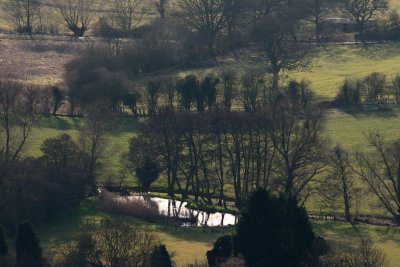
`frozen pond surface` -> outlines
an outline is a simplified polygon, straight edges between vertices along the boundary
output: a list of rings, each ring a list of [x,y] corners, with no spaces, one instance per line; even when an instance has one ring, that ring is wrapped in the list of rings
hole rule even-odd
[[[136,200],[141,199],[139,200],[147,201],[144,199],[149,199],[157,204],[160,214],[170,217],[177,217],[183,219],[189,219],[193,220],[193,223],[186,223],[182,226],[190,226],[196,223],[197,220],[197,226],[211,226],[209,227],[235,225],[237,221],[237,216],[229,213],[223,213],[217,212],[213,213],[195,210],[186,208],[187,202],[183,202],[176,200],[167,199],[155,197],[148,197],[144,198],[143,196],[129,196],[128,199]]]

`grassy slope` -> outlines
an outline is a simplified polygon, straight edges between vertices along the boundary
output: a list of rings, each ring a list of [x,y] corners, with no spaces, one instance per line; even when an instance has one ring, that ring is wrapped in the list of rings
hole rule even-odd
[[[370,131],[378,131],[384,133],[387,140],[395,140],[400,138],[400,119],[399,121],[400,109],[396,106],[391,112],[373,113],[348,113],[336,111],[329,115],[326,127],[326,133],[333,143],[339,143],[349,150],[362,149],[367,149],[367,145],[364,134]]]
[[[334,45],[319,49],[312,61],[310,68],[306,70],[286,74],[291,78],[300,79],[304,78],[310,80],[315,91],[322,99],[332,99],[337,94],[338,88],[346,77],[353,78],[361,78],[375,71],[384,73],[388,76],[387,82],[390,83],[392,78],[400,72],[400,44],[384,44],[370,45],[365,48],[360,45]]]
[[[37,126],[32,131],[29,144],[25,152],[27,156],[37,157],[42,155],[40,148],[43,141],[48,138],[56,137],[63,133],[66,133],[70,135],[77,141],[79,137],[79,130],[84,123],[84,119],[80,118],[56,117],[51,116],[47,117],[41,117],[37,122]],[[122,154],[123,153],[128,151],[128,145],[129,139],[133,137],[137,132],[138,122],[136,119],[123,118],[118,120],[117,125],[118,125],[107,138],[106,149],[106,153],[107,157],[102,161],[105,165],[102,173],[100,176],[100,182],[104,182],[108,176],[113,176],[117,174],[121,166],[119,162]],[[130,177],[129,183],[132,183],[132,177]]]

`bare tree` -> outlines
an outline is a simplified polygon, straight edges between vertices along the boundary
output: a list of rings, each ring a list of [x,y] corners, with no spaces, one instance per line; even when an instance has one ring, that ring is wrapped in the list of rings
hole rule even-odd
[[[400,74],[398,74],[393,78],[392,82],[393,86],[392,87],[392,93],[395,99],[396,103],[396,104],[400,104]]]
[[[352,246],[347,245],[352,242],[347,241],[345,244],[344,242],[332,243],[330,242],[329,246],[330,246],[329,253],[321,258],[321,262],[323,266],[338,266],[357,267],[361,266],[370,267],[382,267],[387,265],[387,258],[385,254],[374,246],[371,240],[367,240],[361,239],[360,245]]]
[[[324,124],[324,117],[321,111],[316,107],[309,107],[310,110],[317,109],[317,111],[305,111],[305,114],[297,108],[296,105],[285,99],[281,99],[272,104],[268,114],[268,118],[270,127],[270,136],[273,146],[276,151],[278,159],[276,170],[278,177],[282,177],[280,182],[282,185],[282,189],[285,194],[306,198],[304,195],[309,183],[324,171],[326,164],[324,156],[321,149],[325,143],[321,135]]]
[[[361,41],[365,42],[365,24],[373,17],[377,14],[385,11],[388,7],[388,0],[345,0],[345,10],[349,17],[351,19],[357,24],[357,28]]]
[[[159,100],[162,89],[162,81],[158,79],[154,79],[156,80],[149,81],[147,85],[143,90],[143,100],[145,101],[145,105],[147,109],[149,115],[155,115],[157,111],[157,109],[159,105]]]
[[[107,154],[106,145],[108,138],[108,134],[113,128],[112,114],[110,112],[108,107],[109,105],[107,101],[99,101],[86,108],[87,113],[88,113],[86,122],[80,132],[80,140],[81,149],[89,155],[89,158],[87,164],[87,170],[88,180],[91,182],[92,190],[96,190],[96,175],[101,166],[101,164],[109,155]]]
[[[169,0],[153,0],[153,4],[156,8],[157,12],[160,14],[160,18],[163,19],[167,18],[166,17],[166,8],[169,2]]]
[[[277,16],[271,15],[264,18],[260,23],[260,29],[257,34],[257,38],[265,52],[266,61],[271,64],[271,72],[273,76],[272,89],[276,94],[279,88],[280,72],[284,70],[290,70],[298,68],[307,67],[309,64],[308,56],[309,48],[306,44],[300,44],[297,36],[296,35],[296,28],[297,23],[288,21],[285,21],[286,16],[279,15]]]
[[[242,86],[241,99],[243,103],[244,110],[247,112],[256,112],[257,110],[258,101],[260,96],[261,90],[264,85],[264,81],[263,76],[262,74],[253,70],[251,70],[243,75],[242,80]]]
[[[190,27],[191,30],[196,32],[199,36],[200,40],[204,40],[207,47],[209,55],[215,56],[215,45],[218,35],[227,27],[227,15],[233,12],[240,12],[239,4],[240,0],[177,0],[177,6],[182,20],[185,26]]]
[[[377,72],[373,72],[364,78],[361,83],[361,87],[365,96],[365,102],[368,103],[378,103],[384,101],[383,97],[385,93],[386,79],[386,75],[382,73]]]
[[[124,221],[112,220],[104,222],[102,228],[97,237],[97,244],[99,248],[103,253],[104,259],[106,266],[134,266],[132,267],[146,266],[152,251],[158,242],[156,236],[150,232],[150,229],[135,227]]]
[[[400,141],[390,142],[385,141],[384,137],[381,133],[371,132],[366,136],[370,146],[374,149],[374,153],[363,153],[359,152],[357,156],[357,161],[358,165],[354,169],[359,176],[367,183],[371,192],[377,196],[382,205],[394,218],[397,223],[400,224],[400,145]]]
[[[135,29],[142,20],[144,15],[144,0],[114,0],[114,10],[117,21],[122,30],[130,32]]]
[[[311,12],[312,16],[311,17],[313,22],[315,26],[315,39],[318,45],[321,41],[321,21],[323,17],[326,13],[327,9],[326,4],[329,2],[326,0],[311,0],[313,1],[313,5],[311,6],[312,10]]]
[[[226,111],[230,111],[232,107],[232,103],[234,99],[234,95],[236,94],[236,80],[235,73],[231,71],[226,71],[228,72],[223,73],[222,77],[223,97],[223,105]]]
[[[352,164],[350,161],[348,153],[342,148],[337,144],[329,155],[329,166],[330,172],[326,179],[322,181],[325,192],[337,198],[333,201],[337,202],[341,197],[344,208],[345,216],[346,221],[351,222],[351,215],[350,211],[353,198],[353,194],[355,194],[355,181],[353,175]]]
[[[129,266],[134,267],[145,266],[149,266],[149,260],[154,247],[159,244],[157,237],[152,233],[150,229],[138,225],[130,224],[122,220],[103,220],[100,226],[95,226],[94,231],[87,230],[83,232],[77,241],[60,247],[57,266],[107,266],[111,267],[120,266]]]
[[[299,41],[298,29],[301,24],[302,20],[309,18],[310,12],[309,2],[297,0],[288,1],[274,0],[262,1],[262,3],[256,15],[256,25],[253,34],[254,40],[258,43],[265,54],[265,59],[270,65],[270,71],[273,75],[272,90],[276,93],[279,88],[279,76],[281,71],[305,67],[309,65],[308,55],[309,47]]]
[[[95,12],[93,11],[94,4],[94,0],[57,0],[56,4],[62,16],[64,23],[67,28],[73,32],[76,37],[82,37],[87,30]]]
[[[24,93],[23,87],[20,83],[4,78],[0,79],[0,112],[2,115],[0,118],[0,135],[0,183],[4,176],[6,176],[10,170],[12,165],[21,155],[28,142],[28,138],[30,135],[34,120],[34,116],[29,107],[27,99]]]
[[[7,15],[8,14],[11,17],[12,21],[18,32],[31,34],[33,31],[33,24],[36,19],[39,18],[40,14],[41,0],[6,0],[3,9]]]

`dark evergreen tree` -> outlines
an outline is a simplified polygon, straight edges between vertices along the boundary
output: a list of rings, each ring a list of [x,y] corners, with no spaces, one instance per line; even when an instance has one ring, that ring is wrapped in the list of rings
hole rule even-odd
[[[215,105],[217,97],[217,86],[219,82],[219,79],[215,78],[212,76],[206,76],[202,82],[201,85],[201,89],[205,97],[205,104],[207,105],[208,109],[211,109],[212,106]]]
[[[196,76],[194,75],[190,75],[181,80],[178,84],[178,93],[180,98],[180,102],[182,109],[186,111],[190,111],[191,107],[191,106],[194,101],[199,102],[199,96],[195,94],[200,91],[199,90],[199,82]]]
[[[307,261],[311,250],[314,238],[314,234],[305,209],[298,207],[297,200],[292,197],[287,197],[281,196],[277,198],[269,195],[267,191],[260,189],[252,194],[237,226],[238,242],[244,259],[249,267],[280,266],[300,266]]]
[[[2,227],[0,225],[0,257],[7,255],[8,251],[8,247],[5,239],[5,235]]]
[[[53,98],[53,115],[56,115],[57,112],[60,107],[61,106],[64,99],[64,96],[62,92],[57,86],[53,86],[51,89]]]
[[[227,260],[228,258],[232,256],[233,252],[233,246],[232,237],[228,235],[227,236],[223,236],[217,239],[217,240],[214,244],[214,245],[213,249],[207,252],[207,257],[208,263],[210,267],[216,267]]]
[[[139,166],[136,169],[136,174],[138,178],[140,183],[140,187],[142,192],[148,192],[152,183],[158,179],[159,175],[160,175],[161,169],[158,163],[149,159],[145,159],[143,163]]]
[[[30,222],[23,222],[19,224],[16,238],[15,245],[17,264],[18,267],[39,267],[43,266],[42,250],[40,246],[40,242],[36,235],[32,226]]]
[[[158,245],[160,246],[156,246],[153,250],[150,259],[150,267],[172,267],[172,262],[169,254],[167,250],[165,245]]]

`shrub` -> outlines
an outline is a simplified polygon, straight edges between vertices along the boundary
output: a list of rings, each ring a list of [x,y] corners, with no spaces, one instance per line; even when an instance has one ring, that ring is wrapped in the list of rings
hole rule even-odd
[[[178,92],[180,100],[180,104],[183,109],[183,110],[190,111],[192,104],[194,101],[199,102],[199,99],[196,99],[196,94],[199,90],[199,82],[196,76],[194,75],[188,75],[190,76],[186,76],[184,80],[181,80],[178,84]]]
[[[359,81],[354,81],[347,79],[346,79],[341,86],[339,92],[334,101],[334,103],[338,105],[349,106],[354,106],[361,105],[361,85]]]
[[[230,236],[223,236],[219,238],[218,238],[214,245],[213,249],[207,252],[207,257],[208,263],[210,267],[217,267],[224,262],[228,260],[228,258],[232,256],[233,250],[233,246],[232,237]]]
[[[109,102],[110,109],[114,110],[118,110],[120,104],[123,102],[124,98],[128,93],[127,78],[125,74],[121,72],[110,71],[110,70],[104,67],[96,67],[92,68],[92,64],[75,66],[72,62],[67,68],[67,76],[66,78],[69,89],[68,94],[70,98],[74,100],[83,107],[89,106],[101,100]]]
[[[296,105],[300,108],[303,109],[307,108],[308,104],[312,101],[314,97],[314,93],[311,89],[311,82],[304,79],[303,79],[299,82],[294,80],[290,81],[288,86],[287,89],[287,94],[291,100],[292,103]]]
[[[159,164],[155,161],[148,159],[144,159],[144,161],[141,165],[136,168],[136,175],[138,178],[140,182],[141,191],[144,192],[148,192],[152,183],[157,180],[161,171]]]
[[[325,255],[321,258],[321,262],[322,266],[334,267],[339,266],[346,266],[353,267],[364,266],[381,267],[386,266],[386,255],[379,250],[375,248],[370,240],[361,240],[360,244],[356,246],[349,245],[350,242],[342,243],[343,242],[335,243],[331,243],[330,246],[331,247],[329,253]]]
[[[70,267],[109,266],[149,266],[149,260],[153,250],[159,243],[157,238],[148,228],[142,227],[137,227],[123,220],[104,220],[100,225],[95,227],[94,231],[86,231],[81,235],[77,241],[71,243],[61,247],[59,253],[58,261],[55,266]]]
[[[170,256],[167,250],[165,245],[159,245],[154,248],[151,255],[150,256],[150,267],[171,267],[173,266],[172,263]]]
[[[363,93],[365,97],[365,102],[370,103],[379,103],[383,101],[385,99],[383,99],[385,92],[385,87],[386,77],[387,76],[382,73],[377,72],[373,72],[367,76],[363,79],[362,84]]]

